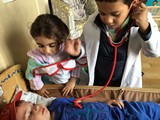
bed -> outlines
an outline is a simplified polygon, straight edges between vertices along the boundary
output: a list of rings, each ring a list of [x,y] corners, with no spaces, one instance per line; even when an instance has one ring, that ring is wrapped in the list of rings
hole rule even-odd
[[[0,75],[0,109],[6,105],[6,103],[10,102],[12,98],[15,93],[16,86],[19,85],[23,91],[28,91],[27,86],[27,85],[24,75],[24,71],[21,66],[22,65],[15,65],[7,69],[2,73]],[[107,87],[101,92],[95,96],[93,97],[104,97],[116,99],[123,99],[129,101],[153,101],[159,103],[160,101],[160,89],[141,88],[127,88],[111,87]],[[100,89],[102,87],[98,86],[90,86],[80,85],[76,85],[76,86],[72,94],[70,94],[67,96],[65,97],[72,97],[79,98],[90,94]],[[57,98],[63,97],[61,91],[63,85],[59,85],[49,84],[44,86],[47,88],[50,93],[50,97],[59,97]]]

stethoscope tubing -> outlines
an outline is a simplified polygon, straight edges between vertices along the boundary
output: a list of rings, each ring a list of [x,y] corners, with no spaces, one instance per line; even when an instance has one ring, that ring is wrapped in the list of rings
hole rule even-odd
[[[130,26],[130,27],[122,39],[119,43],[114,43],[109,35],[108,31],[106,29],[106,34],[110,43],[110,44],[114,49],[114,59],[111,73],[109,78],[106,84],[100,89],[89,95],[85,96],[82,97],[75,100],[74,103],[76,107],[81,108],[83,107],[79,104],[80,101],[86,98],[92,97],[93,96],[97,94],[106,88],[109,84],[113,76],[115,70],[117,58],[117,55],[118,47],[122,46],[122,45],[127,39],[127,38],[132,26],[133,26],[134,22],[135,21],[133,21]]]

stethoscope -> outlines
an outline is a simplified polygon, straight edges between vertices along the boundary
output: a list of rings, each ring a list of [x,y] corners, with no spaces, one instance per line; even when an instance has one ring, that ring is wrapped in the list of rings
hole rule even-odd
[[[81,108],[83,107],[79,104],[80,101],[86,98],[92,97],[93,96],[104,90],[109,84],[113,76],[115,70],[117,58],[117,53],[118,47],[122,46],[122,44],[126,41],[132,26],[133,26],[134,22],[135,21],[133,21],[130,26],[128,30],[121,40],[120,42],[116,43],[113,42],[111,37],[110,37],[109,33],[106,28],[105,26],[105,31],[110,44],[114,49],[114,59],[111,73],[107,82],[105,85],[106,86],[104,86],[100,89],[89,95],[85,96],[82,97],[75,100],[74,103],[76,107]]]

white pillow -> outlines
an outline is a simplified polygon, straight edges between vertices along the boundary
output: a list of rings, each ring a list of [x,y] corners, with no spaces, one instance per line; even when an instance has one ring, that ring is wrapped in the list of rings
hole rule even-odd
[[[20,86],[18,85],[17,84],[15,91],[15,93],[12,100],[13,100],[16,94],[20,91],[22,91],[21,101],[22,100],[29,101],[36,104],[39,104],[47,106],[55,99],[57,98],[55,97],[46,98],[42,96],[41,96],[38,94],[31,92],[28,91],[28,92],[22,90]]]

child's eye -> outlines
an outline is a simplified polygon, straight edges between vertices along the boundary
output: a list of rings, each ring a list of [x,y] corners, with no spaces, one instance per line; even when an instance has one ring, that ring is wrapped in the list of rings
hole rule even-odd
[[[58,45],[54,44],[50,44],[49,47],[56,47]]]
[[[120,13],[114,13],[111,15],[116,17],[120,15]]]
[[[38,47],[43,48],[45,46],[41,45],[38,45]]]

